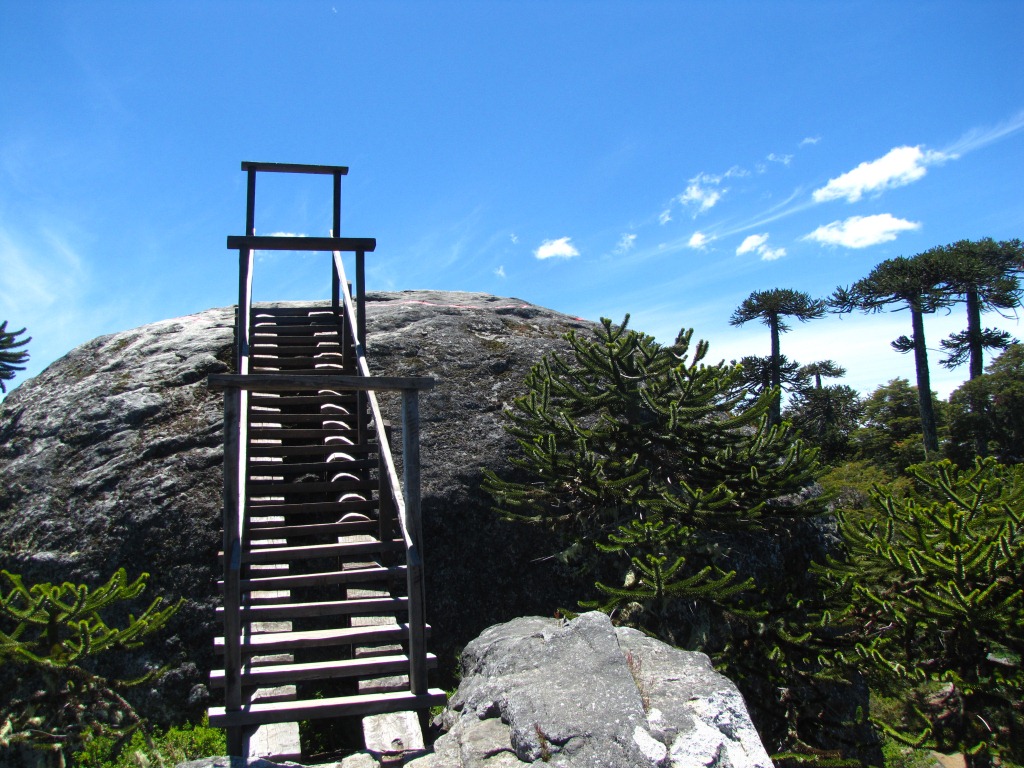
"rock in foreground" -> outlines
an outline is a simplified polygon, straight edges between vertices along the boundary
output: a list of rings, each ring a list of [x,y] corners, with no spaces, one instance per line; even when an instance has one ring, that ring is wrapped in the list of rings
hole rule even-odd
[[[686,768],[768,768],[772,763],[759,740],[736,685],[712,670],[706,655],[674,649],[635,630],[613,627],[606,614],[586,613],[567,624],[555,619],[523,618],[489,628],[466,647],[462,657],[463,679],[443,718],[448,732],[435,742],[434,766],[509,768],[526,765],[574,766]]]

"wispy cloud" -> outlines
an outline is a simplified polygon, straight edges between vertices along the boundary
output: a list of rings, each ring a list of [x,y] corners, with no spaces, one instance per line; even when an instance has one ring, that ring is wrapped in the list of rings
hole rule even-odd
[[[714,238],[698,231],[693,234],[686,245],[691,249],[704,250],[706,247]]]
[[[757,253],[762,260],[769,261],[776,260],[786,255],[786,251],[784,247],[773,248],[768,246],[768,233],[750,235],[746,237],[736,251],[736,255],[743,255],[749,253]]]
[[[1024,109],[1010,118],[994,126],[973,128],[965,133],[956,142],[942,151],[951,155],[961,155],[999,140],[1024,128]]]
[[[535,257],[542,260],[552,258],[571,258],[579,255],[579,251],[571,243],[571,237],[562,237],[562,238],[551,240],[545,240],[534,252]]]
[[[621,255],[630,251],[635,247],[635,243],[637,236],[635,233],[623,233],[614,250],[614,253]]]
[[[774,153],[770,153],[766,159],[770,162],[780,163],[788,166],[791,162],[793,158],[792,154],[781,155]]]
[[[801,239],[814,241],[826,245],[858,249],[894,240],[901,231],[920,229],[921,223],[897,218],[888,213],[868,216],[854,216],[842,221],[835,221],[818,228]]]
[[[512,244],[518,244],[519,240],[518,236],[514,233],[510,233],[509,237]]]
[[[933,150],[925,150],[920,145],[896,147],[877,160],[862,163],[852,170],[831,180],[823,187],[814,191],[813,198],[817,203],[839,199],[856,202],[864,195],[904,186],[921,178],[926,174],[928,166],[939,164],[955,158],[954,154]]]
[[[666,209],[659,214],[658,221],[660,225],[664,225],[672,220],[671,211],[670,209]]]
[[[502,279],[506,279],[506,274],[503,265],[499,265],[497,269],[495,269],[494,274],[498,277]]]
[[[683,206],[695,208],[694,217],[699,214],[711,209],[719,202],[727,189],[718,189],[723,177],[702,173],[689,180],[686,190],[676,198]]]
[[[802,147],[810,145],[815,145],[820,142],[821,139],[820,136],[815,136],[813,137],[806,137],[799,142],[799,147],[803,148]]]

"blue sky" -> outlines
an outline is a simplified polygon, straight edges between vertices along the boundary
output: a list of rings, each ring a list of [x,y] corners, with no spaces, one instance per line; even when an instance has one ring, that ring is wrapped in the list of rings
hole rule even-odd
[[[865,275],[880,261],[963,239],[1024,237],[1024,60],[1020,47],[1024,4],[1017,2],[445,2],[36,2],[0,0],[0,318],[33,335],[28,376],[91,337],[235,302],[237,259],[225,248],[226,235],[244,233],[244,160],[344,164],[343,234],[378,238],[378,250],[367,257],[369,290],[444,289],[509,295],[584,318],[632,316],[631,325],[669,341],[682,326],[709,340],[715,360],[768,352],[768,332],[762,325],[728,326],[730,313],[754,290],[791,287],[820,297]],[[913,378],[911,360],[890,350],[888,341],[910,330],[906,313],[831,318],[797,326],[783,338],[783,352],[803,363],[831,357],[849,368],[847,383],[867,392],[896,375]],[[322,235],[330,228],[330,187],[327,179],[260,176],[256,231]],[[326,298],[327,255],[264,254],[256,267],[257,299]],[[959,311],[926,319],[929,347],[964,324]],[[944,395],[966,378],[966,369],[945,373],[932,353],[934,387]],[[1016,318],[986,320],[1021,336]]]

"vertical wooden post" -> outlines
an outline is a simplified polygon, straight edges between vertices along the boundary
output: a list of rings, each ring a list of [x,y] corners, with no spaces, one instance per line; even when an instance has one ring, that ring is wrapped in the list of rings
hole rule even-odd
[[[340,237],[341,225],[341,174],[336,171],[333,175],[333,216],[331,233],[333,237]],[[332,306],[335,313],[338,313],[340,305],[340,276],[333,257],[331,261],[332,281]]]
[[[238,711],[241,707],[242,696],[241,673],[240,563],[241,557],[241,519],[243,510],[239,506],[244,503],[244,489],[239,487],[241,478],[239,467],[242,449],[241,442],[242,397],[239,389],[229,388],[224,391],[224,422],[225,426],[224,469],[223,548],[224,556],[224,622],[225,706],[227,711]],[[241,727],[228,728],[228,748],[231,755],[242,756],[243,731]]]
[[[356,254],[355,266],[356,270],[355,292],[357,323],[356,334],[357,338],[356,347],[356,354],[366,354],[366,325],[365,302],[365,252],[359,250]],[[358,443],[364,445],[367,441],[367,400],[365,392],[361,390],[357,392],[357,429]]]
[[[407,565],[409,613],[409,629],[410,691],[415,694],[424,694],[427,690],[427,671],[425,641],[424,588],[422,546],[422,528],[420,502],[419,420],[418,393],[414,390],[402,390],[402,401],[403,481],[408,531],[412,544]]]
[[[378,539],[382,542],[394,540],[395,504],[383,451],[378,447]],[[390,447],[393,434],[393,429],[390,423],[386,422],[382,425],[378,425],[378,429],[382,428]],[[381,557],[383,564],[390,566],[394,564],[396,554],[389,552],[382,552]]]

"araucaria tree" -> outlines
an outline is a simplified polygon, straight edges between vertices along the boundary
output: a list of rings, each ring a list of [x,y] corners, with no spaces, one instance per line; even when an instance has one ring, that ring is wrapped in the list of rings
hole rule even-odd
[[[807,293],[788,289],[773,289],[764,291],[755,291],[743,301],[730,318],[730,324],[738,326],[755,319],[759,320],[769,327],[771,338],[771,385],[778,391],[772,401],[770,412],[770,423],[774,425],[781,422],[781,371],[780,334],[791,330],[783,318],[792,317],[804,322],[824,316],[826,312],[826,304],[825,300],[812,299]]]
[[[7,321],[3,321],[0,325],[0,392],[7,392],[5,381],[11,381],[18,371],[24,370],[24,364],[29,358],[27,350],[23,349],[31,340],[31,338],[17,339],[20,335],[24,334],[26,329],[11,332],[7,332]]]
[[[911,745],[964,755],[969,768],[997,765],[999,755],[1019,763],[1024,757],[1024,545],[1024,474],[1019,467],[1004,467],[987,458],[962,471],[948,461],[911,467],[919,491],[908,497],[898,497],[882,486],[871,493],[877,516],[839,514],[845,554],[818,571],[845,599],[847,608],[828,617],[833,624],[859,627],[855,662],[873,674],[910,689],[903,710],[880,723],[893,737]]]
[[[0,698],[0,749],[19,743],[57,756],[57,764],[63,765],[92,738],[101,734],[124,742],[141,724],[141,720],[123,694],[126,688],[151,680],[161,670],[155,670],[139,678],[127,681],[107,679],[94,672],[95,656],[112,649],[124,650],[140,646],[148,636],[164,627],[179,609],[181,602],[164,607],[158,597],[138,616],[130,615],[123,627],[114,626],[102,617],[144,591],[148,573],[131,581],[122,568],[97,589],[69,583],[25,585],[21,577],[2,570],[2,591],[0,595],[0,663],[16,669],[17,686]]]
[[[1019,277],[1024,268],[1024,243],[1017,239],[997,242],[989,237],[978,241],[961,240],[948,246],[934,249],[929,253],[939,262],[945,292],[965,304],[967,313],[967,329],[953,334],[940,343],[949,355],[940,362],[951,369],[969,360],[969,378],[973,380],[983,374],[983,353],[985,349],[1005,349],[1013,340],[1008,332],[997,329],[981,327],[981,314],[988,311],[1012,311],[1020,307],[1024,296]]]
[[[891,307],[893,311],[908,309],[911,315],[912,337],[902,336],[892,342],[893,348],[901,352],[913,351],[914,355],[923,439],[926,453],[938,451],[938,440],[936,422],[932,401],[923,316],[945,305],[948,299],[942,288],[942,281],[937,262],[927,252],[911,258],[901,257],[887,260],[877,265],[868,276],[847,287],[837,288],[828,302],[836,312],[849,312],[859,310],[869,313],[881,312]]]
[[[692,331],[682,331],[672,345],[660,345],[650,336],[627,329],[628,318],[619,326],[606,319],[589,334],[568,333],[569,355],[547,355],[528,375],[525,391],[506,412],[508,430],[519,444],[520,454],[510,462],[521,471],[514,480],[485,470],[485,485],[504,517],[544,526],[552,532],[565,558],[583,568],[599,596],[592,604],[612,614],[616,622],[640,626],[677,645],[710,651],[707,632],[718,632],[718,647],[732,642],[734,650],[719,657],[727,666],[734,659],[741,677],[751,670],[765,681],[781,666],[778,637],[784,623],[777,615],[796,603],[794,583],[777,568],[762,584],[737,574],[725,534],[791,527],[794,519],[824,512],[824,500],[804,492],[818,472],[815,452],[793,438],[787,425],[772,427],[766,423],[772,392],[764,392],[747,410],[737,411],[739,365],[706,364],[707,342],[692,343]],[[771,711],[773,694],[787,687],[775,677],[760,703]],[[788,726],[776,723],[774,730],[777,746],[787,741]],[[786,708],[776,700],[775,712]]]

